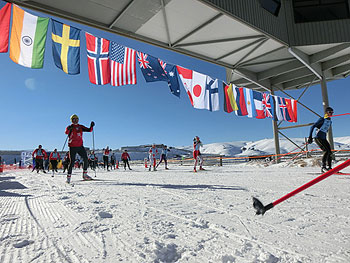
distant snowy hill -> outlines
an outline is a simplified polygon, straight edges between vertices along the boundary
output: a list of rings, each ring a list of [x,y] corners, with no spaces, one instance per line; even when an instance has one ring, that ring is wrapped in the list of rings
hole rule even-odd
[[[275,153],[275,145],[273,139],[263,139],[258,141],[250,141],[228,142],[219,143],[203,144],[203,147],[201,148],[201,152],[207,154],[219,155],[223,155],[229,157],[243,156],[266,155]],[[335,148],[337,150],[350,150],[350,136],[345,137],[340,137],[334,138]],[[279,139],[281,153],[287,153],[293,151],[297,151],[298,149],[296,146],[286,139]],[[302,148],[305,142],[303,138],[292,138],[293,142]],[[307,147],[310,149],[320,148],[314,143],[310,145]],[[176,147],[188,150],[192,150],[192,146],[186,146],[184,147]]]
[[[274,139],[263,139],[258,141],[244,141],[228,142],[205,144],[201,148],[202,154],[219,156],[220,155],[228,157],[250,156],[267,155],[275,153]],[[167,157],[170,158],[192,157],[192,153],[193,145],[188,146],[171,147]],[[130,147],[128,151],[131,157],[131,160],[142,160],[148,157],[148,147]],[[345,137],[340,137],[334,138],[335,148],[337,150],[350,150],[350,136]],[[279,139],[281,153],[296,152],[299,150],[296,146],[286,139]],[[16,158],[17,162],[21,159],[19,154],[2,154],[2,155],[3,160],[8,164],[14,162],[14,158]],[[292,138],[293,142],[303,148],[304,144],[304,138]],[[314,149],[319,147],[314,143],[308,146],[309,150]],[[120,160],[121,153],[118,149],[115,154],[117,160]],[[99,159],[102,159],[102,150],[96,150]],[[162,149],[158,149],[159,155]]]

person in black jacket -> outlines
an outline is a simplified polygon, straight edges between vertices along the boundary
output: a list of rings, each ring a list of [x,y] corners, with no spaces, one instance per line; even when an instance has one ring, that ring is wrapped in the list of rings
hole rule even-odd
[[[321,172],[326,172],[332,168],[331,161],[332,163],[332,152],[331,147],[329,143],[326,138],[327,133],[332,124],[331,117],[333,115],[334,111],[331,107],[327,107],[325,111],[325,113],[324,117],[319,118],[313,125],[310,130],[308,141],[309,145],[313,142],[313,138],[312,135],[315,128],[317,128],[315,139],[316,144],[320,147],[323,152],[322,165]]]

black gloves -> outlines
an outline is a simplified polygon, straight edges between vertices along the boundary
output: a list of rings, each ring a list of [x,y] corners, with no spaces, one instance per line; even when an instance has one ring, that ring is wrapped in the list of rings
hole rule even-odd
[[[313,138],[310,136],[307,141],[308,144],[311,144],[313,142]]]
[[[94,127],[95,125],[96,124],[92,121],[90,125],[90,127]]]

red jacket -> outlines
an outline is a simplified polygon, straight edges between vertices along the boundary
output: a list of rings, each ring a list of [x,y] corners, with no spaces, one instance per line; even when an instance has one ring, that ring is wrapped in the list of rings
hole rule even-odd
[[[83,146],[83,137],[82,139],[83,132],[91,132],[93,129],[93,127],[88,128],[82,125],[78,124],[73,124],[69,126],[68,126],[65,131],[65,134],[69,135],[69,139],[68,144],[69,147],[78,147]],[[72,127],[72,129],[71,130],[68,128]]]
[[[56,160],[60,159],[60,156],[58,152],[54,153],[56,152],[51,152],[50,157],[49,155],[49,160]]]
[[[34,150],[32,154],[32,155],[34,159],[34,155],[35,155],[35,159],[47,159],[47,154],[45,150],[43,149],[36,148],[38,149]]]
[[[110,150],[111,149],[105,149],[104,154],[104,156],[109,156]]]
[[[130,157],[128,153],[127,152],[123,152],[121,156],[122,161],[123,160],[125,160],[129,159],[130,161]]]

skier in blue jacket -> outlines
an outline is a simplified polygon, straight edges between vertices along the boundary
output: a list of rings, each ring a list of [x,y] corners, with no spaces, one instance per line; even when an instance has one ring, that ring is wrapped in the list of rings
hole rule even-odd
[[[322,160],[322,165],[321,172],[326,172],[331,169],[332,169],[331,165],[332,159],[332,152],[331,147],[329,143],[326,138],[327,133],[329,129],[331,126],[332,122],[330,117],[332,116],[334,111],[331,107],[327,107],[325,111],[325,113],[324,117],[319,118],[313,125],[310,130],[308,141],[310,145],[313,141],[313,136],[312,138],[313,131],[316,127],[317,129],[315,139],[316,144],[320,147],[323,152],[324,152]]]

